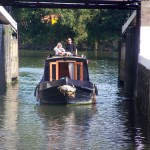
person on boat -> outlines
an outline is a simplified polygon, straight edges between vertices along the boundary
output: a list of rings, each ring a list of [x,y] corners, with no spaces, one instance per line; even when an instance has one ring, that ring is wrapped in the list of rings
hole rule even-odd
[[[55,54],[56,55],[64,55],[65,53],[65,49],[63,48],[61,43],[58,43],[56,47],[54,48]]]
[[[67,51],[73,54],[77,55],[77,49],[75,45],[75,44],[72,43],[72,39],[70,38],[67,39],[66,51]]]

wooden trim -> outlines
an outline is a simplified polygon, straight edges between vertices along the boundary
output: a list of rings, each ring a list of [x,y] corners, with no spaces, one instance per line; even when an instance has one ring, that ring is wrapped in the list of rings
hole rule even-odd
[[[51,82],[52,80],[52,72],[53,74],[52,66],[57,64],[55,63],[57,62],[50,62],[49,65],[49,69],[50,73],[49,71],[50,76],[49,78]]]
[[[74,79],[77,80],[77,62],[75,62],[74,69]]]
[[[58,78],[59,74],[58,64],[58,60],[56,63],[56,80],[58,80],[59,76]]]
[[[80,80],[83,81],[83,63],[81,63],[80,70]]]
[[[83,63],[81,62],[76,62],[75,65],[75,71],[76,69],[75,74],[75,78],[77,81],[77,65],[80,65],[80,80],[83,81]]]

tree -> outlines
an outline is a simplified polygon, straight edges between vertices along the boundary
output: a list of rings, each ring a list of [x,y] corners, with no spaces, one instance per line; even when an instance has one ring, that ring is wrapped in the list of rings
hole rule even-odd
[[[106,10],[101,9],[103,10],[94,10],[93,15],[93,16],[90,21],[87,25],[88,37],[89,37],[88,41],[91,41],[93,43],[94,47],[94,49],[98,49],[98,44],[99,46],[101,42],[113,43],[115,41],[119,39],[121,31],[121,28],[124,22],[126,17],[127,17],[128,11],[116,10],[110,10],[104,9]]]
[[[128,11],[116,10],[90,9],[30,9],[24,8],[22,9],[16,9],[15,12],[19,28],[20,44],[22,48],[35,49],[41,49],[41,48],[45,49],[50,47],[53,48],[57,42],[61,42],[65,43],[65,40],[69,37],[71,37],[77,45],[82,47],[83,43],[84,43],[89,47],[95,46],[91,49],[99,49],[100,43],[105,42],[113,43],[114,41],[118,40],[119,36],[121,32],[121,27],[127,15]],[[41,20],[44,16],[60,15],[59,19],[58,17],[52,24],[52,17],[49,21],[42,23]]]

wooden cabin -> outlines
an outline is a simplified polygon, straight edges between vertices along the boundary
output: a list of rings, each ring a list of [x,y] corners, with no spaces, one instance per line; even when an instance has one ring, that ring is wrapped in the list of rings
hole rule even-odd
[[[56,57],[48,58],[45,63],[46,63],[44,71],[44,81],[49,81],[60,80],[62,78],[67,77],[73,80],[88,81],[89,81],[89,78],[87,64],[87,60],[80,57],[67,57],[67,60],[66,57],[63,57],[59,56],[61,57]]]

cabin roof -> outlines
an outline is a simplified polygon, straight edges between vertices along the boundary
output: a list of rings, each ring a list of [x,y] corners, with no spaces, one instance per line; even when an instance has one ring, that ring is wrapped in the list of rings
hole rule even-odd
[[[77,56],[61,56],[57,55],[59,56],[56,55],[55,56],[49,57],[46,59],[46,61],[51,62],[53,62],[59,60],[65,60],[63,61],[67,60],[65,61],[69,60],[73,60],[78,62],[82,62],[86,61],[86,57],[84,56],[85,57]]]

